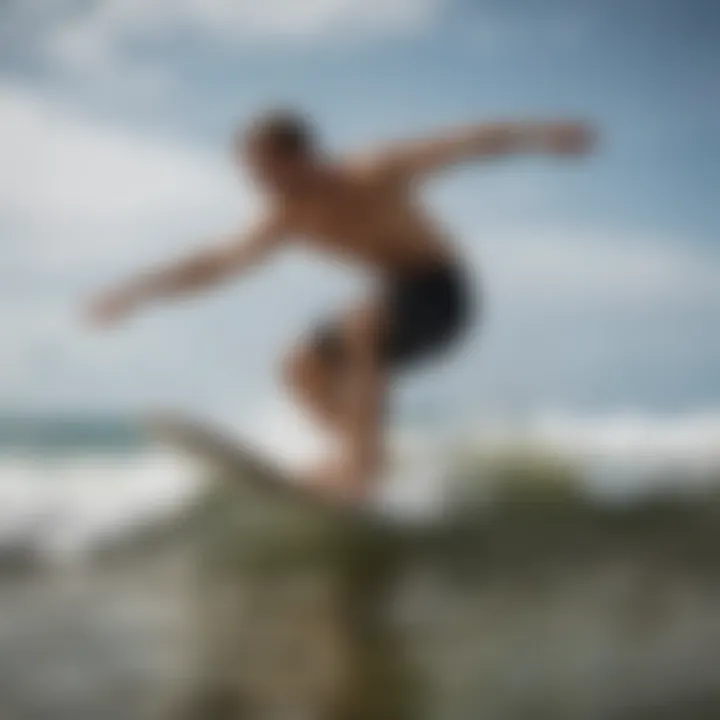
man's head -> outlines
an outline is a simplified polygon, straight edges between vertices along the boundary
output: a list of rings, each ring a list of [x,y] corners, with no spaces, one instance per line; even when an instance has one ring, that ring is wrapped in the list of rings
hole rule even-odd
[[[259,183],[273,191],[282,192],[291,192],[299,188],[310,179],[311,175],[317,164],[317,151],[313,129],[302,116],[288,111],[276,111],[265,114],[254,121],[239,137],[238,148],[252,175]]]

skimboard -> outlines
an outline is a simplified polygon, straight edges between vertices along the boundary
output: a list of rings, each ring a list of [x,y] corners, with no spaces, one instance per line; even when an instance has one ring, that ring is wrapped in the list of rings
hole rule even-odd
[[[354,509],[331,500],[319,493],[304,486],[248,444],[241,441],[207,423],[174,413],[163,413],[150,416],[142,422],[152,438],[195,458],[203,463],[237,477],[239,482],[247,483],[260,492],[304,504],[344,513],[361,514],[360,509]]]

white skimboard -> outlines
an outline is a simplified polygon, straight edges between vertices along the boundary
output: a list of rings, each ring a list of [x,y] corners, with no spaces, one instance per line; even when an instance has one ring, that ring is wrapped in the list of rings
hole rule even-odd
[[[207,423],[174,413],[158,413],[144,419],[143,424],[153,438],[222,471],[238,477],[238,481],[247,483],[263,493],[271,494],[308,505],[359,515],[362,511],[335,502],[317,492],[305,487],[267,459],[260,453],[241,441]]]

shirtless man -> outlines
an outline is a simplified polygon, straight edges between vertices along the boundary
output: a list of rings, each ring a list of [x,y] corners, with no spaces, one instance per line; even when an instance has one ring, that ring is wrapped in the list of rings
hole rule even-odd
[[[309,474],[307,481],[339,501],[360,502],[371,489],[383,466],[383,415],[391,376],[409,363],[456,343],[471,318],[472,299],[462,263],[438,225],[425,213],[415,194],[421,182],[441,171],[464,162],[525,153],[541,153],[565,156],[583,154],[591,145],[592,133],[581,123],[504,122],[453,129],[425,139],[396,143],[369,153],[334,160],[325,156],[306,120],[291,113],[277,112],[261,117],[236,139],[236,153],[268,196],[269,208],[255,227],[205,249],[167,269],[150,272],[96,299],[91,306],[92,319],[101,324],[115,323],[150,302],[204,289],[250,269],[289,241],[299,242],[369,270],[377,280],[377,290],[369,300],[324,324],[286,355],[285,381],[297,400],[338,439],[339,456]]]

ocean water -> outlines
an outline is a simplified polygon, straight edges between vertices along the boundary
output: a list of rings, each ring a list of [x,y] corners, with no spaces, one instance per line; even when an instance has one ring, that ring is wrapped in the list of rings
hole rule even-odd
[[[197,474],[185,461],[168,451],[153,445],[132,420],[112,417],[14,417],[0,417],[0,546],[6,552],[21,552],[42,561],[77,560],[90,550],[94,544],[126,532],[133,526],[175,511],[192,493],[197,486]]]
[[[68,417],[0,418],[0,717],[22,720],[142,720],[155,716],[149,708],[178,690],[192,656],[191,612],[183,566],[173,555],[143,553],[128,564],[82,564],[82,560],[96,544],[173,513],[202,488],[202,470],[148,440],[131,419],[118,417]],[[675,703],[671,717],[718,717],[693,712],[693,707],[717,687],[718,612],[716,574],[666,562],[654,535],[618,551],[614,533],[601,554],[585,558],[577,536],[562,541],[579,551],[579,558],[558,565],[559,547],[551,551],[552,562],[534,557],[531,569],[519,573],[513,563],[467,596],[462,585],[431,584],[423,573],[409,590],[433,628],[441,627],[444,644],[430,648],[434,707],[469,707],[467,712],[438,711],[433,718],[482,717],[506,720],[542,716],[526,708],[549,708],[556,702],[576,704],[542,717],[625,720],[658,716],[623,713],[616,708]],[[662,486],[670,481],[688,491],[720,480],[720,423],[716,415],[661,419],[627,415],[601,418],[545,417],[521,424],[476,423],[462,436],[445,437],[430,428],[401,428],[406,452],[418,462],[459,445],[473,450],[514,444],[538,446],[571,459],[583,470],[587,488],[603,500]],[[252,414],[248,421],[222,424],[291,464],[323,451],[323,444],[308,434],[306,426],[283,406],[273,406]],[[63,569],[59,572],[2,575],[3,560],[20,555]],[[418,493],[418,475],[405,472],[405,501]],[[678,535],[687,539],[693,526],[679,526]],[[696,548],[708,541],[702,532]]]
[[[50,562],[82,558],[96,544],[173,513],[201,489],[202,469],[167,448],[155,445],[133,418],[106,416],[0,416],[0,550],[26,553]],[[720,413],[703,413],[671,417],[628,414],[594,417],[544,414],[523,422],[501,424],[488,420],[469,425],[462,433],[446,434],[440,427],[414,427],[409,422],[395,429],[390,444],[399,449],[400,471],[389,473],[387,494],[396,505],[415,505],[424,513],[438,501],[437,487],[445,482],[454,447],[475,450],[518,445],[544,449],[573,461],[588,491],[601,502],[665,488],[704,492],[720,485]],[[220,426],[242,436],[289,470],[317,460],[328,448],[327,439],[314,434],[306,421],[283,402],[274,402],[248,414],[243,421],[221,420]]]

